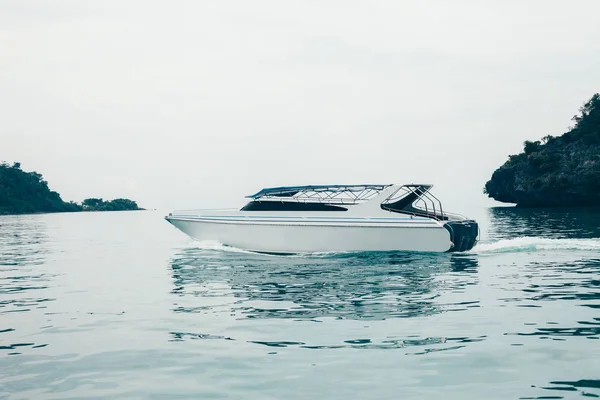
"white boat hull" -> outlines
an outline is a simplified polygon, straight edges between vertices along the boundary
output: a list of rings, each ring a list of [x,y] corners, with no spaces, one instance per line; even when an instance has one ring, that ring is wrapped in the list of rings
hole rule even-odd
[[[204,218],[166,217],[169,222],[195,240],[215,240],[223,244],[250,251],[274,253],[344,252],[349,251],[400,251],[445,252],[451,249],[453,245],[448,231],[440,223],[431,220],[419,221],[404,220],[383,222],[365,219],[361,221],[318,221],[303,222],[289,220],[283,221],[240,220]]]

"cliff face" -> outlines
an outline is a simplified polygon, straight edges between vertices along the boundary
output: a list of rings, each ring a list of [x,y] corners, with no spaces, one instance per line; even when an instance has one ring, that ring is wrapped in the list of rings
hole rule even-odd
[[[560,137],[545,136],[541,141],[525,142],[524,152],[517,155],[510,155],[508,161],[494,172],[490,180],[486,183],[484,191],[490,197],[500,202],[515,203],[519,206],[528,207],[588,206],[600,205],[600,94],[595,94],[580,110],[580,115],[574,116],[575,126]]]

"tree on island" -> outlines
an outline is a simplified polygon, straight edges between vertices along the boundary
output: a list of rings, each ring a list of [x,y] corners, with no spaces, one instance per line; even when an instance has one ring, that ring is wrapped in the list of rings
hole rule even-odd
[[[82,203],[83,211],[109,211],[132,210],[140,210],[136,202],[128,199],[124,199],[120,198],[109,201],[104,201],[100,198],[91,198],[85,199]]]
[[[97,208],[99,206],[105,202],[100,198],[89,198],[84,200],[83,199],[82,205],[84,210],[93,210]]]

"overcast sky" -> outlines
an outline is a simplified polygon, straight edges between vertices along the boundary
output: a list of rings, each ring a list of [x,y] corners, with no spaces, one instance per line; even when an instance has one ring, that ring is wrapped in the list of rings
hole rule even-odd
[[[353,183],[428,182],[437,185],[436,193],[457,211],[467,213],[472,204],[494,204],[481,193],[485,182],[509,155],[521,151],[523,141],[564,133],[581,104],[600,89],[600,0],[550,1],[512,0],[484,1],[434,0],[392,1],[108,1],[64,0],[50,1],[0,0],[0,160],[22,162],[24,170],[38,170],[64,199],[79,201],[86,197],[130,197],[146,207],[163,209],[237,206],[244,196],[263,187],[318,183]]]

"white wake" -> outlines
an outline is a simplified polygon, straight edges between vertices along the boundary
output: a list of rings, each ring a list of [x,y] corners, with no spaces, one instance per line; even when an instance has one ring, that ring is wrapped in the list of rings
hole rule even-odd
[[[550,251],[595,251],[600,252],[600,238],[558,239],[535,237],[517,237],[519,238],[505,239],[487,243],[479,243],[470,251],[465,254],[485,254],[512,253]],[[222,252],[266,255],[277,256],[273,254],[258,253],[230,246],[224,245],[216,241],[191,241],[189,245],[192,248]],[[353,252],[322,252],[318,253],[300,254],[292,255],[296,257],[326,257]]]
[[[492,243],[481,243],[475,246],[470,253],[500,253],[523,252],[550,251],[600,251],[600,238],[572,239],[557,239],[537,237],[520,237],[516,238],[500,240]]]

